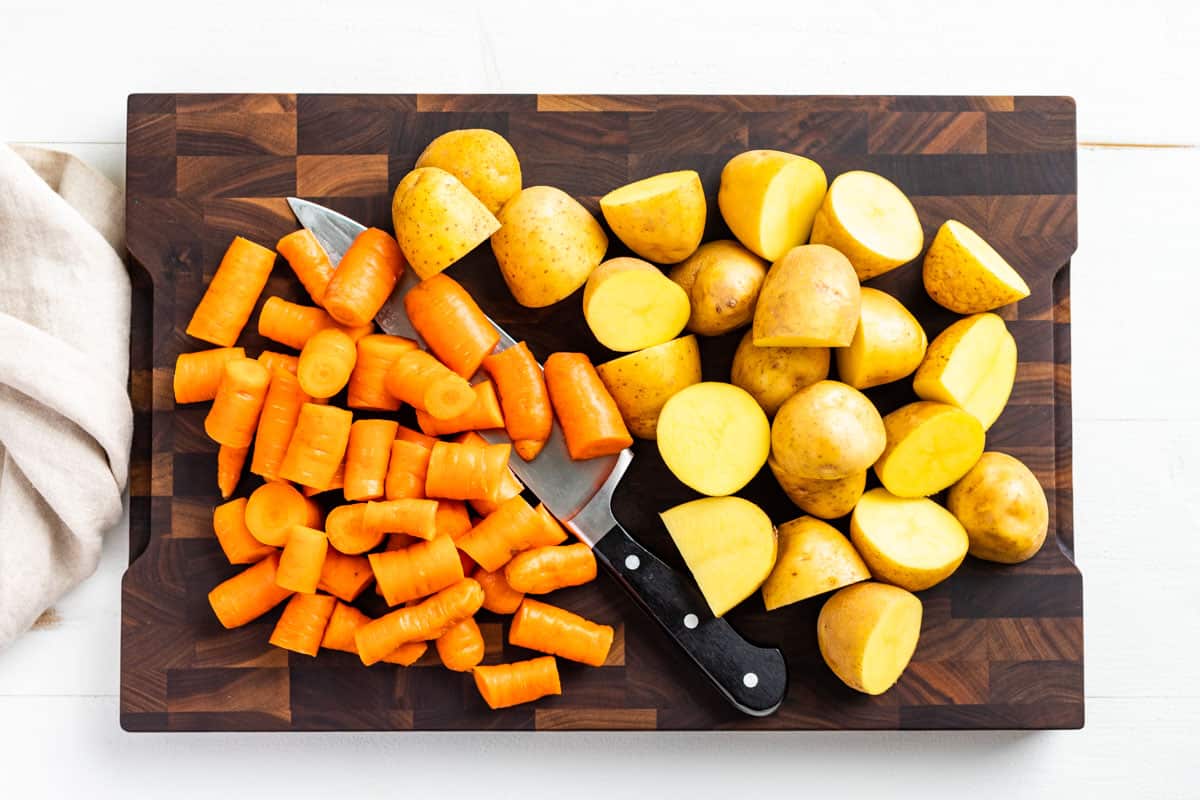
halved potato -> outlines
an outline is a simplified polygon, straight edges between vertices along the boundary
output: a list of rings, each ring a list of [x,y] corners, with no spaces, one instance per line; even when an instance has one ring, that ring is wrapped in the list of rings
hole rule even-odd
[[[861,297],[860,284],[849,261],[835,249],[822,245],[806,245],[793,248],[771,266],[759,295],[753,323],[754,344],[761,347],[843,347],[851,344],[859,318]]]
[[[966,532],[954,515],[928,498],[900,498],[881,488],[865,493],[854,510],[850,524],[851,540],[876,579],[913,591],[927,589],[947,578],[958,568],[967,553],[968,539]]]
[[[657,263],[670,264],[684,260],[696,250],[702,240],[707,214],[706,198],[699,175],[693,169],[660,174],[631,183],[609,192],[600,199],[601,211],[615,235],[639,256]]]
[[[772,150],[753,150],[736,155],[723,167],[718,197],[718,202],[723,218],[736,238],[750,250],[769,261],[775,261],[792,248],[808,241],[814,217],[826,193],[827,181],[823,169],[814,161],[794,154]]]
[[[753,331],[747,331],[735,352],[731,370],[731,382],[749,392],[759,403],[769,416],[774,416],[785,401],[798,391],[826,378],[829,372],[830,350],[825,347],[758,347],[753,343]]]
[[[875,472],[886,489],[897,496],[909,498],[925,497],[945,489],[965,475],[982,456],[986,434],[977,419],[957,407],[935,401],[918,401],[902,407],[882,418],[887,440],[886,446],[874,465]]]
[[[923,230],[913,205],[901,190],[890,181],[878,174],[862,171],[851,171],[838,176],[831,184],[813,224],[811,242],[830,245],[847,256],[860,280],[865,281],[910,261],[918,256],[923,246]]]
[[[847,477],[870,467],[883,452],[887,439],[883,422],[877,409],[865,395],[843,383],[825,380],[814,384],[796,393],[779,409],[771,428],[771,454],[780,467],[790,476],[831,480]]]
[[[596,366],[597,372],[612,396],[629,430],[634,436],[645,439],[655,439],[658,419],[664,404],[677,392],[701,381],[701,364],[699,348],[695,336],[688,335],[614,359]]]
[[[660,517],[694,577],[713,614],[719,617],[756,591],[770,573],[775,562],[777,545],[774,527],[769,518],[757,505],[738,497],[711,497],[691,501],[661,512]]]
[[[952,324],[934,339],[914,377],[914,391],[919,397],[951,404],[963,409],[979,420],[986,432],[1005,409],[1014,385],[1018,359],[1016,343],[1003,320],[995,314],[983,313],[962,319]]]
[[[864,389],[895,381],[912,373],[922,361],[927,347],[927,338],[920,324],[900,301],[885,292],[868,287],[862,287],[860,317],[850,346],[835,350],[839,379],[856,389]]]
[[[945,308],[960,314],[972,314],[991,310],[1030,296],[1030,289],[1021,277],[995,249],[969,227],[955,220],[947,220],[939,229],[925,257],[923,265],[923,281],[929,296]]]
[[[439,273],[460,259],[485,240],[500,227],[500,221],[451,173],[435,167],[423,167],[408,174],[397,187],[392,202],[393,224],[401,250],[414,271],[423,279]]]
[[[505,202],[521,190],[522,178],[519,160],[510,143],[500,134],[488,129],[462,129],[447,132],[433,139],[416,160],[415,167],[438,167],[453,174],[495,215]]]
[[[762,586],[764,605],[768,611],[870,578],[870,572],[847,538],[840,532],[828,524],[812,517],[806,516],[781,524],[778,529],[778,552],[773,570]]]
[[[733,240],[718,240],[703,244],[686,260],[671,270],[669,277],[683,288],[689,297],[692,309],[687,328],[694,333],[711,336],[720,335],[745,325],[752,319],[760,290],[766,274],[766,264],[758,257]]]
[[[805,478],[788,473],[773,456],[768,458],[768,464],[780,486],[791,501],[807,514],[824,519],[835,519],[850,513],[864,492],[866,480],[866,470],[861,470],[845,477],[828,480]]]
[[[656,434],[659,451],[667,467],[681,482],[703,494],[716,496],[732,494],[746,485],[758,472],[767,460],[771,442],[770,424],[760,406],[747,392],[731,384],[716,382],[703,382],[681,389],[665,403],[659,416]]]
[[[653,265],[636,258],[622,257],[603,262],[588,278],[583,297],[583,311],[586,322],[600,343],[611,350],[629,352],[664,343],[678,335],[686,325],[690,312],[690,303],[684,290]]]
[[[919,598],[901,588],[873,582],[863,582],[840,589],[823,606],[818,619],[818,646],[827,665],[842,681],[855,690],[873,695],[882,694],[895,684],[912,658],[920,635],[923,607]]]
[[[984,453],[977,464],[957,483],[951,488],[947,496],[947,507],[964,526],[970,543],[968,552],[974,557],[1001,563],[1018,563],[1029,559],[1040,550],[1047,536],[1049,515],[1046,495],[1037,478],[1023,462],[1007,454],[993,451]]]

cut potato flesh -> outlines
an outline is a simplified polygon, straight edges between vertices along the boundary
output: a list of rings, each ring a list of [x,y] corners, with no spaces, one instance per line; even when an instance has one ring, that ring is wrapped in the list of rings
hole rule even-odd
[[[638,255],[657,263],[670,264],[684,260],[694,252],[700,244],[707,216],[707,205],[700,177],[695,171],[686,170],[656,175],[615,189],[600,199],[601,210],[614,233]]]
[[[701,365],[699,349],[695,336],[689,335],[621,357],[597,366],[597,372],[615,401],[631,433],[639,438],[652,439],[656,437],[657,422],[663,406],[676,392],[701,381]]]
[[[901,497],[917,498],[931,495],[948,487],[966,474],[982,455],[985,441],[984,430],[976,418],[955,406],[931,401],[920,401],[897,409],[883,419],[887,443],[874,468],[881,482],[892,493]]]
[[[438,168],[425,167],[414,171],[398,185],[393,201],[393,221],[398,241],[405,258],[423,280],[442,271],[460,259],[485,240],[500,227],[500,223],[482,202],[453,175]]]
[[[789,153],[769,150],[755,150],[740,154],[729,161],[722,172],[718,201],[722,215],[731,231],[749,250],[770,261],[779,259],[790,249],[808,241],[814,218],[826,193],[827,181],[824,171],[815,161]]]
[[[829,245],[844,253],[853,265],[860,280],[864,281],[911,261],[919,255],[924,241],[922,227],[912,203],[896,185],[880,175],[863,171],[851,171],[838,176],[832,183],[814,222],[811,241]]]
[[[818,619],[818,645],[825,662],[842,681],[855,690],[873,695],[882,694],[895,684],[912,658],[919,639],[923,610],[921,600],[903,588],[865,581],[840,589],[823,606]]]
[[[1016,344],[1002,319],[995,314],[983,313],[955,322],[935,339],[914,378],[914,391],[921,398],[955,405],[974,416],[987,431],[1000,415],[1008,402],[1015,380],[1018,356]]]
[[[861,498],[851,518],[851,540],[875,578],[912,591],[919,591],[933,586],[951,575],[965,558],[969,543],[966,531],[953,514],[927,498],[900,498],[883,489],[873,489]]]
[[[793,603],[869,578],[870,574],[866,566],[847,538],[832,526],[812,517],[802,517],[780,525],[778,532],[779,544],[774,568],[762,587],[765,608],[769,611]]]
[[[640,259],[616,258],[601,264],[588,278],[583,299],[584,316],[591,330],[601,344],[614,351],[629,352],[651,347],[671,340],[683,330],[690,314],[690,303],[685,291],[654,266]]]
[[[695,500],[664,511],[660,515],[668,531],[696,580],[714,616],[721,616],[757,590],[770,573],[776,558],[776,538],[774,528],[768,516],[755,504],[738,497],[720,497]]]
[[[1029,296],[1030,290],[1026,282],[996,250],[973,230],[956,220],[948,220],[940,228],[926,255],[923,265],[923,282],[930,297],[943,306],[957,313],[970,314],[991,310]]]
[[[658,420],[657,435],[658,449],[668,469],[683,483],[701,493],[714,496],[729,495],[743,488],[765,464],[770,450],[771,430],[765,413],[750,394],[730,383],[702,382],[683,389],[666,401]]]

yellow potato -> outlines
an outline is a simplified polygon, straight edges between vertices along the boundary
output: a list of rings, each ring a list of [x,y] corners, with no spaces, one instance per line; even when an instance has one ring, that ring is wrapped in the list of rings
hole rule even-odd
[[[701,381],[701,364],[699,348],[694,336],[688,335],[620,357],[597,366],[597,372],[615,401],[629,430],[634,436],[645,439],[655,439],[658,419],[664,404],[677,392]]]
[[[691,256],[671,270],[669,277],[681,286],[688,295],[692,308],[687,328],[694,333],[712,336],[724,334],[750,322],[766,272],[766,265],[761,259],[733,240],[719,240],[703,244]]]
[[[823,245],[803,245],[792,249],[770,267],[760,292],[753,322],[754,343],[759,346],[798,347],[843,347],[851,344],[859,319],[861,297],[860,284],[849,261],[838,251]]]
[[[702,240],[707,214],[706,199],[699,175],[693,169],[660,174],[631,183],[609,192],[600,199],[601,211],[615,235],[639,256],[657,263],[670,264],[684,260],[696,250]]]
[[[607,348],[620,352],[631,352],[670,341],[684,329],[690,313],[690,306],[686,293],[655,266],[637,258],[619,257],[602,263],[588,278],[583,295],[583,309],[585,320],[598,341]]]
[[[536,308],[551,305],[567,297],[585,283],[591,273],[602,261],[607,247],[607,237],[598,221],[576,200],[557,188],[545,186],[526,187],[506,203],[498,215],[502,227],[491,238],[492,247],[506,282],[515,299],[523,306]]]
[[[828,524],[812,517],[805,516],[780,525],[778,531],[778,552],[773,569],[761,588],[765,607],[769,611],[870,578],[870,573],[861,558],[844,535]]]
[[[759,347],[754,344],[752,331],[747,331],[734,354],[731,371],[731,382],[749,392],[759,403],[768,415],[773,417],[784,402],[799,390],[825,379],[829,374],[830,350],[825,347]]]
[[[874,405],[860,392],[840,382],[824,380],[799,391],[782,405],[771,427],[771,454],[777,463],[789,476],[830,480],[848,477],[871,466],[883,451],[886,441],[884,423]]]
[[[915,259],[923,247],[923,230],[913,205],[899,188],[882,176],[864,171],[851,171],[838,176],[830,186],[814,221],[811,242],[830,245],[846,255],[862,282]]]
[[[973,314],[998,308],[1029,296],[1031,291],[1025,281],[992,246],[967,226],[955,220],[948,220],[940,227],[925,257],[923,265],[923,281],[929,296],[945,308],[960,314]]]
[[[946,488],[964,476],[976,464],[983,452],[986,434],[977,419],[964,411],[948,404],[931,401],[919,401],[903,406],[883,418],[887,441],[886,446],[874,465],[875,472],[886,489],[897,496],[908,498],[926,497]]]
[[[899,586],[910,591],[919,591],[929,588],[950,576],[962,562],[968,550],[968,537],[963,527],[951,513],[928,498],[900,498],[883,489],[874,489],[863,495],[853,513],[850,528],[852,542],[876,579]]]
[[[756,591],[770,573],[775,562],[777,545],[775,531],[769,517],[755,504],[738,497],[711,497],[688,502],[661,512],[660,517],[697,582],[713,614],[719,617]]]
[[[1016,343],[1003,320],[995,314],[983,313],[959,320],[951,325],[934,339],[914,377],[914,391],[921,398],[951,404],[963,409],[979,420],[985,431],[995,422],[1006,406],[1015,382],[1018,358]]]
[[[768,464],[782,489],[791,501],[807,514],[824,519],[835,519],[850,513],[865,490],[866,470],[861,470],[843,478],[828,480],[805,478],[792,475],[782,468],[774,457],[768,457]]]
[[[827,665],[842,681],[855,690],[872,695],[882,694],[896,683],[912,658],[920,635],[923,607],[919,598],[899,587],[865,581],[840,589],[823,606],[818,619],[818,647]]]
[[[849,347],[836,349],[836,355],[839,379],[856,389],[864,389],[888,383],[910,375],[921,362],[927,348],[927,338],[920,324],[899,300],[884,292],[864,286],[861,290],[861,307],[859,321]]]
[[[715,496],[729,495],[743,488],[758,472],[767,460],[771,442],[771,429],[765,414],[751,396],[742,389],[727,383],[703,382],[682,389],[667,400],[660,413],[656,432],[658,449],[668,469],[684,484],[703,494]]]
[[[487,129],[464,129],[450,131],[435,138],[417,158],[416,167],[438,167],[453,174],[495,215],[505,202],[521,190],[522,180],[520,164],[516,154],[509,142],[502,135]]]
[[[423,279],[443,271],[475,248],[500,227],[499,221],[453,174],[437,168],[425,167],[411,172],[398,184],[392,203],[393,224],[401,250],[414,271]]]
[[[1029,559],[1041,549],[1047,535],[1049,515],[1045,493],[1036,477],[1024,463],[1009,455],[994,451],[984,453],[976,465],[950,489],[947,498],[947,507],[965,528],[969,541],[969,553],[977,558],[1003,563],[1018,563]]]
[[[826,192],[827,184],[825,173],[816,162],[794,154],[771,150],[753,150],[736,155],[723,168],[718,197],[719,208],[726,223],[736,238],[750,250],[769,261],[775,261],[792,248],[808,241],[814,218]]]

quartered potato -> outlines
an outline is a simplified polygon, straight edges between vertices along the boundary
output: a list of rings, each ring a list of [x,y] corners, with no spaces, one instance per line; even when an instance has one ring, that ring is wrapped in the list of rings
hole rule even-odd
[[[392,207],[393,223],[401,251],[415,272],[423,279],[443,271],[475,248],[500,227],[500,223],[480,200],[457,178],[447,171],[432,167],[425,167],[411,171],[400,183],[393,196]]]
[[[753,150],[736,155],[723,167],[718,198],[718,202],[723,218],[736,238],[750,250],[769,261],[776,261],[792,248],[808,241],[814,218],[826,193],[827,181],[823,169],[814,161],[794,154],[773,150]]]
[[[1021,277],[995,249],[969,227],[955,220],[948,220],[940,228],[926,254],[923,265],[923,281],[929,296],[945,308],[960,314],[973,314],[998,308],[1029,296],[1031,290]]]
[[[694,253],[702,240],[707,214],[706,199],[699,175],[693,169],[660,174],[631,183],[609,192],[600,199],[601,210],[613,233],[639,256],[655,263],[670,264],[680,262]]]
[[[688,335],[620,357],[597,366],[596,370],[618,407],[631,434],[641,439],[655,439],[659,416],[665,403],[677,392],[701,381],[701,364],[699,348],[695,336]]]
[[[1018,356],[1015,340],[1000,317],[989,312],[962,319],[952,324],[934,339],[916,372],[913,388],[918,397],[954,405],[968,412],[977,419],[986,431],[1001,414],[1007,403],[1015,382]]]
[[[762,587],[765,608],[769,611],[793,603],[870,578],[870,572],[848,539],[836,529],[822,521],[806,516],[781,524],[778,530],[778,551],[774,568]]]

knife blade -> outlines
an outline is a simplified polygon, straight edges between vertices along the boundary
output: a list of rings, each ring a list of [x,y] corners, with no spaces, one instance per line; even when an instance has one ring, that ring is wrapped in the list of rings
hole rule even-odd
[[[758,647],[744,640],[724,619],[713,616],[698,589],[634,540],[616,519],[610,506],[613,493],[632,461],[632,452],[626,448],[617,455],[576,461],[570,459],[561,427],[555,419],[549,441],[531,463],[512,455],[509,466],[524,485],[583,542],[589,545],[602,563],[645,611],[658,622],[729,701],[742,712],[759,717],[774,712],[783,701],[787,687],[786,664],[779,649]],[[288,197],[288,203],[303,226],[311,231],[330,257],[336,265],[365,226],[333,210],[300,198]],[[419,281],[412,269],[405,271],[375,320],[389,334],[412,338],[424,344],[405,312],[404,296]],[[497,351],[516,345],[515,339],[488,318],[500,335]],[[479,432],[489,441],[505,443],[510,441],[502,429]]]

